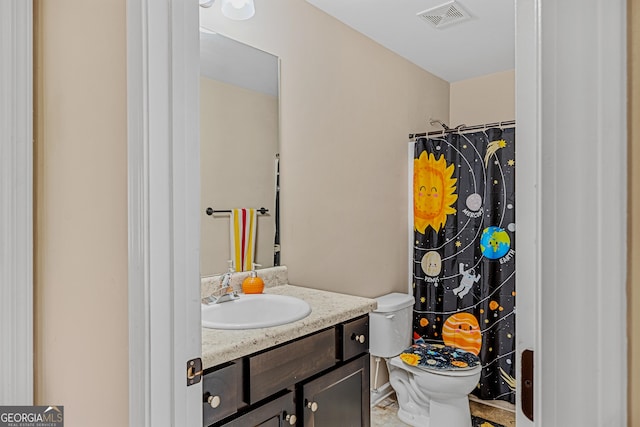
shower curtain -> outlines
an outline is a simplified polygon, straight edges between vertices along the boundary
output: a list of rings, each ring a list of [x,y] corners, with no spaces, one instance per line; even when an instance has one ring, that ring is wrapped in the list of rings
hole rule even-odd
[[[479,356],[483,367],[479,383],[473,394],[482,399],[498,399],[515,403],[515,299],[516,295],[515,282],[515,129],[490,128],[482,131],[416,139],[414,147],[413,197],[414,201],[413,283],[415,299],[414,314],[414,340],[449,345],[464,349]]]

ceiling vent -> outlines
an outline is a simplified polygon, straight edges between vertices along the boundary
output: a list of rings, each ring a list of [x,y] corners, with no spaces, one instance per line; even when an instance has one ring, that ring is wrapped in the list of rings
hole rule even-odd
[[[455,24],[466,21],[471,19],[471,15],[466,11],[462,7],[459,3],[454,0],[433,8],[418,13],[417,16],[431,24],[436,28],[440,29]]]

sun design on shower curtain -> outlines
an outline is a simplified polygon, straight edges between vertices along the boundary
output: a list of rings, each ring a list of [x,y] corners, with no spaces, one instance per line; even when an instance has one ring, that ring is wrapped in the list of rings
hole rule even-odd
[[[446,222],[448,214],[456,214],[456,209],[452,206],[459,197],[455,194],[457,178],[453,178],[454,164],[448,165],[442,154],[437,161],[432,153],[423,152],[418,159],[414,159],[414,225],[416,230],[424,235],[427,227],[431,226],[437,233]]]

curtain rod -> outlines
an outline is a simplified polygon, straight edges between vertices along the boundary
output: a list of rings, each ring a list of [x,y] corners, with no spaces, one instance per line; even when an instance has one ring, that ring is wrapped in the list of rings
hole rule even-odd
[[[233,211],[231,210],[214,210],[213,208],[209,207],[206,210],[207,215],[212,215],[215,213],[230,213]],[[263,215],[269,212],[269,210],[263,207],[256,209],[256,212]]]
[[[506,121],[490,123],[481,125],[467,126],[462,125],[455,128],[447,128],[440,131],[434,131],[426,133],[409,134],[409,139],[434,135],[443,135],[449,133],[458,133],[475,130],[481,129],[513,127],[516,123],[514,119],[510,121]]]

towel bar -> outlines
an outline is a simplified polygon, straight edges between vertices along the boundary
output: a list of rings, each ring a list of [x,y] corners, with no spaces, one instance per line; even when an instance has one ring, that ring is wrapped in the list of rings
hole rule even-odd
[[[206,210],[207,215],[212,215],[215,213],[230,213],[233,211],[229,210],[214,210],[213,208],[209,207]],[[256,209],[256,212],[263,215],[269,212],[269,210],[263,207]]]

